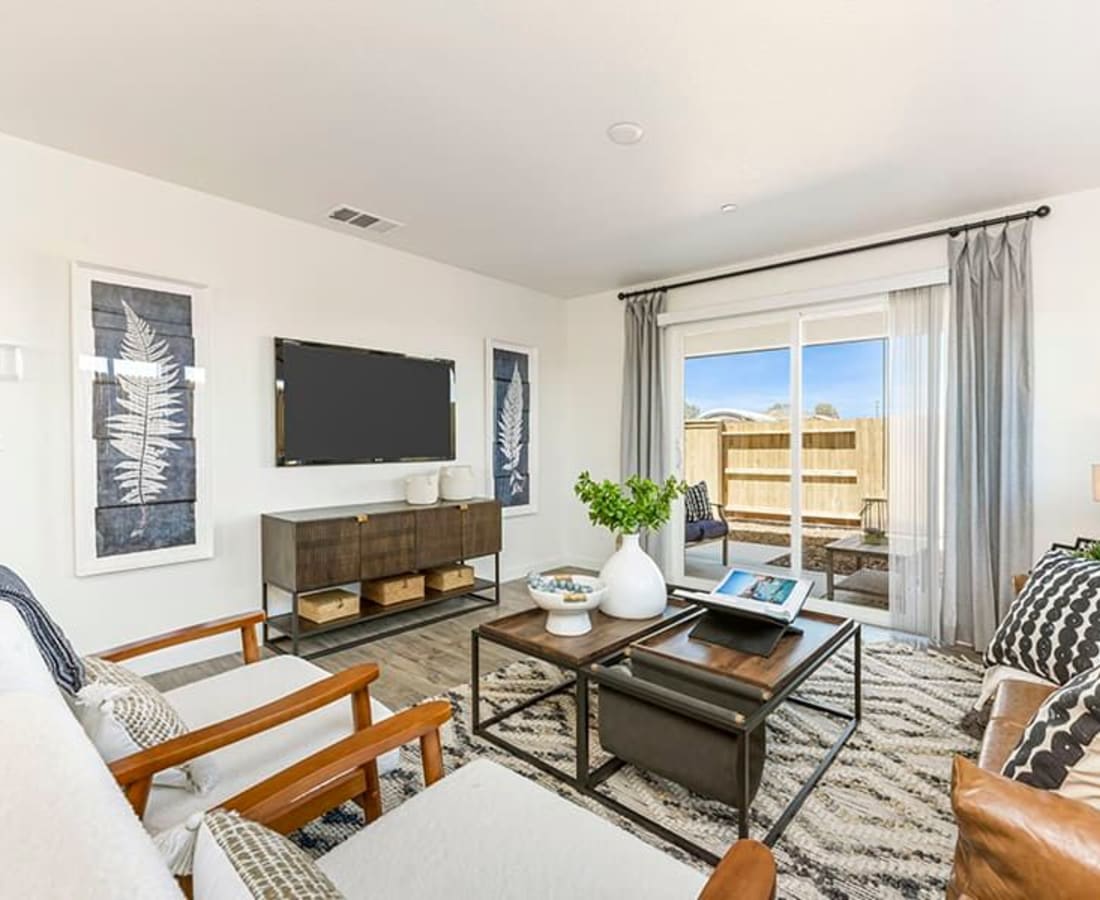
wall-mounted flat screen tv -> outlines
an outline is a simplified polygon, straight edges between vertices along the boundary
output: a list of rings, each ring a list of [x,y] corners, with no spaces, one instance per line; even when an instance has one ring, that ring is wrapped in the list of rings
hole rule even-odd
[[[281,338],[275,338],[276,415],[276,462],[278,466],[452,460],[455,456],[455,366],[452,360],[413,357],[401,354]]]

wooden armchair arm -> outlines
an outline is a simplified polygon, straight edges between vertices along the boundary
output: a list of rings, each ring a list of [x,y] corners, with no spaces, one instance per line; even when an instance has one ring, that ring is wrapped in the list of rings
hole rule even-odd
[[[189,626],[156,636],[121,645],[94,655],[109,662],[119,662],[169,647],[231,631],[237,630],[241,632],[243,657],[246,663],[256,662],[261,657],[254,627],[265,620],[264,611],[253,611]]]
[[[229,719],[209,725],[111,763],[109,767],[116,780],[126,793],[139,817],[143,814],[153,776],[159,772],[252,736],[314,711],[343,697],[352,696],[356,727],[364,727],[370,724],[368,685],[378,678],[379,670],[376,664],[360,664],[259,707]]]
[[[297,807],[308,803],[314,794],[340,777],[350,774],[382,755],[415,739],[420,739],[425,785],[431,785],[443,776],[439,728],[452,717],[451,705],[446,701],[439,700],[426,702],[398,713],[320,751],[228,800],[221,807],[270,827],[283,819]]]
[[[1015,595],[1021,593],[1028,580],[1029,575],[1025,573],[1023,574],[1016,574],[1012,576],[1013,587]]]
[[[776,868],[771,851],[764,845],[751,839],[743,839],[736,842],[727,852],[711,875],[698,900],[775,900],[777,887]]]

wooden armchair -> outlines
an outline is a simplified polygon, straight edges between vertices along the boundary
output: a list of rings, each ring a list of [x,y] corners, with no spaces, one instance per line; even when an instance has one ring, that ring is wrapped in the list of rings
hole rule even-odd
[[[183,824],[192,813],[217,806],[227,797],[348,735],[367,728],[391,712],[369,696],[369,685],[380,676],[375,664],[362,664],[333,675],[298,657],[278,656],[262,659],[255,629],[264,621],[264,612],[256,611],[215,620],[133,642],[96,655],[116,663],[169,647],[239,630],[245,666],[164,693],[191,728],[187,734],[110,763],[110,769],[132,806],[154,834]],[[316,805],[328,809],[351,799],[358,803],[371,821],[382,812],[377,756],[343,772],[315,796]],[[153,789],[154,775],[212,753],[220,776],[210,794],[197,795],[171,788]],[[304,808],[297,820],[287,813],[282,826],[291,829],[315,817],[312,808]],[[241,748],[247,740],[265,741],[262,747]],[[395,767],[398,759],[393,753],[387,765]],[[349,704],[345,707],[332,706],[344,698]]]
[[[624,870],[643,879],[686,887],[669,893],[651,886],[645,896],[692,897],[704,900],[775,900],[777,871],[770,850],[758,842],[740,839],[726,854],[698,893],[701,875],[591,813],[495,763],[481,760],[465,765],[444,780],[439,729],[452,717],[449,703],[432,700],[399,713],[325,749],[225,802],[224,807],[284,833],[327,809],[324,797],[328,784],[356,774],[381,755],[416,739],[420,744],[426,790],[406,802],[392,824],[386,815],[317,861],[346,897],[389,896],[385,887],[417,874],[398,895],[463,898],[516,896],[514,885],[522,884],[525,898],[580,896],[559,879],[586,878],[585,897],[618,896]],[[445,829],[449,841],[462,843],[464,837],[482,850],[474,853],[423,838],[432,829]],[[196,888],[202,884],[202,849],[195,860]],[[566,835],[564,852],[554,846],[550,834]],[[513,847],[501,846],[501,836],[512,836]],[[552,859],[564,853],[566,866]]]
[[[111,662],[120,662],[170,647],[213,636],[234,631],[240,631],[243,659],[246,664],[258,662],[261,656],[255,628],[265,620],[264,611],[252,611],[190,626],[118,646],[93,655]]]

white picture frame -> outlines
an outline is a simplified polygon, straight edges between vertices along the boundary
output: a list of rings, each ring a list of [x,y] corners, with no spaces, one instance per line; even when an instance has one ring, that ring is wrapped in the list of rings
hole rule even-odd
[[[486,451],[486,475],[488,495],[501,502],[503,516],[510,517],[535,514],[538,510],[538,347],[487,338],[486,345],[485,383],[487,444]],[[523,398],[523,407],[518,430],[513,431],[512,444],[518,439],[521,446],[507,455],[501,445],[503,406],[511,388],[513,404],[512,428],[516,429],[514,407],[517,388],[511,384],[512,376],[518,377],[518,392]],[[510,363],[512,367],[510,376],[505,370]]]
[[[71,268],[73,463],[75,573],[84,576],[199,560],[214,556],[211,458],[209,291],[206,286],[74,261]]]

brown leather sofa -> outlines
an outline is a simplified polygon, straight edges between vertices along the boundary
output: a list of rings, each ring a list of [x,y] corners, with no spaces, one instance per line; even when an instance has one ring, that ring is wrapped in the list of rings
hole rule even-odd
[[[952,801],[959,830],[954,867],[947,892],[949,900],[1095,900],[1100,897],[1100,811],[1087,804],[1007,779],[999,773],[1036,710],[1054,688],[1020,681],[1005,681],[998,687],[976,765],[958,756],[954,763]]]

